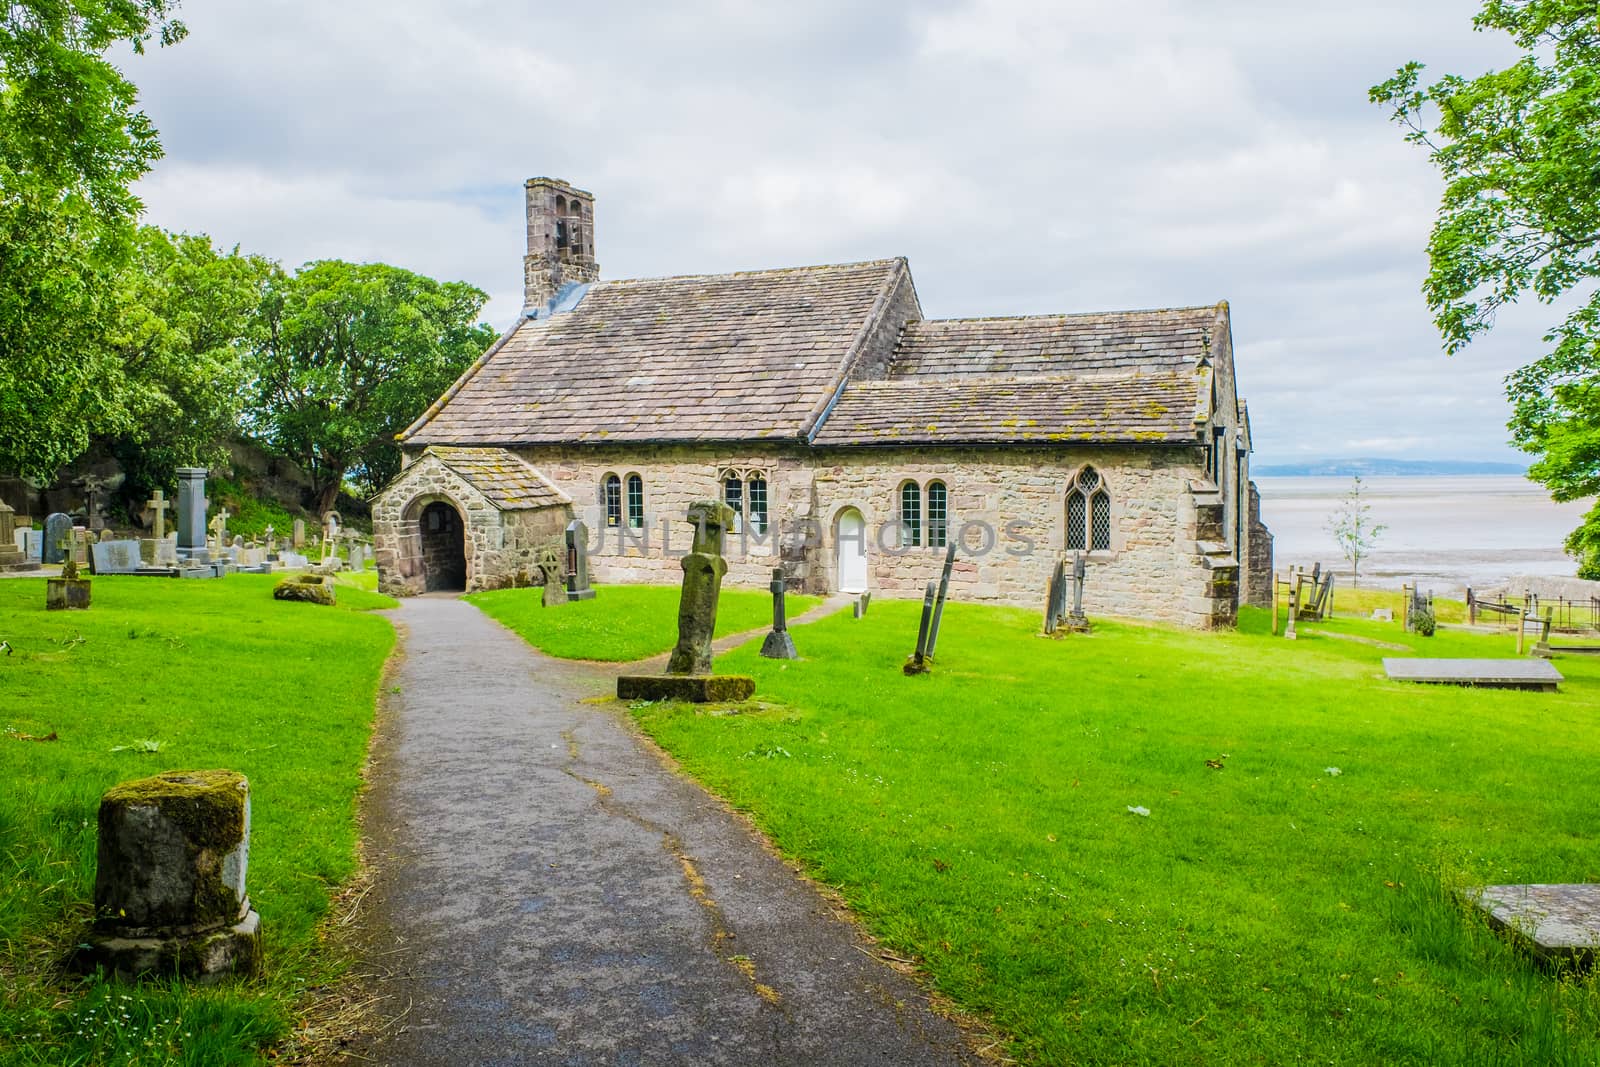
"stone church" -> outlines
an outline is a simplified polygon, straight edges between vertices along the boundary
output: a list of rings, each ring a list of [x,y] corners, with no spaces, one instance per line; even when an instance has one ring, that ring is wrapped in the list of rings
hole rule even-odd
[[[1056,559],[1084,553],[1087,610],[1206,627],[1231,625],[1241,599],[1262,603],[1270,595],[1271,544],[1249,476],[1250,420],[1236,389],[1228,304],[1122,312],[926,321],[904,258],[712,275],[601,281],[596,260],[593,196],[562,181],[539,177],[526,182],[525,309],[518,321],[398,438],[407,465],[373,501],[380,588],[394,594],[539,583],[561,553],[562,531],[574,516],[588,524],[590,572],[599,583],[675,583],[692,533],[683,519],[690,500],[721,497],[739,516],[726,544],[729,583],[763,589],[777,566],[796,590],[919,597],[954,540],[958,545],[951,595],[958,600],[1041,607]]]

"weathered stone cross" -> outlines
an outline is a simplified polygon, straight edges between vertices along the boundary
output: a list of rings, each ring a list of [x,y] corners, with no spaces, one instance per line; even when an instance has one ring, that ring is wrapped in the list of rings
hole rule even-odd
[[[153,491],[153,499],[146,502],[148,507],[152,508],[155,512],[154,525],[154,533],[156,541],[165,537],[165,512],[172,504],[164,498],[164,491],[158,488]]]

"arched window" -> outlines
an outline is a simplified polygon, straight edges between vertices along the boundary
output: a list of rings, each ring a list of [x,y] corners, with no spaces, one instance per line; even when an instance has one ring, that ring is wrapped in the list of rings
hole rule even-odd
[[[947,543],[948,513],[948,495],[945,483],[936,480],[928,483],[926,488],[927,498],[927,513],[928,543],[930,547],[945,547]]]
[[[901,545],[905,547],[913,547],[922,545],[921,491],[917,483],[909,481],[903,484],[900,495]]]
[[[1068,491],[1066,503],[1066,548],[1070,550],[1109,551],[1111,546],[1111,513],[1109,495],[1098,472],[1092,466],[1085,466],[1077,475]]]
[[[645,522],[644,490],[641,476],[637,474],[630,474],[626,479],[627,499],[627,519],[629,528],[642,529]]]
[[[759,536],[765,533],[768,525],[768,488],[767,481],[761,472],[750,472],[747,485],[748,495],[748,511],[752,528],[755,534]]]
[[[582,207],[581,202],[575,199],[570,203],[570,212],[568,222],[569,238],[568,243],[573,256],[583,256],[584,234]]]
[[[555,202],[555,242],[557,250],[564,250],[568,247],[569,241],[568,223],[566,218],[567,206],[565,198],[558,195]]]
[[[721,476],[724,503],[733,511],[734,515],[731,532],[741,532],[744,514],[744,486],[743,479],[739,472],[727,469]]]
[[[602,481],[602,503],[605,510],[605,520],[608,527],[619,527],[622,522],[622,489],[620,477],[615,474],[607,474]]]

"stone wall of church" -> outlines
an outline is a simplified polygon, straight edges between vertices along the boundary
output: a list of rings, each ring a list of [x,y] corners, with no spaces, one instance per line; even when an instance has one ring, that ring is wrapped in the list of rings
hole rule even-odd
[[[1247,542],[1248,558],[1246,562],[1245,601],[1253,606],[1267,608],[1272,607],[1273,583],[1273,535],[1261,520],[1260,511],[1261,498],[1256,484],[1252,481],[1248,485],[1249,533]]]
[[[720,473],[761,471],[768,483],[770,524],[762,533],[745,526],[727,539],[728,585],[764,589],[773,566],[783,566],[793,588],[822,594],[838,588],[838,522],[847,509],[859,510],[867,531],[868,587],[882,596],[915,598],[939,572],[945,549],[924,544],[902,546],[897,525],[902,485],[916,480],[926,509],[926,483],[938,479],[948,486],[949,537],[963,537],[952,579],[952,594],[963,600],[1042,609],[1050,572],[1065,543],[1065,496],[1071,480],[1086,463],[1096,466],[1111,497],[1111,550],[1089,553],[1085,610],[1206,627],[1229,623],[1237,602],[1238,568],[1196,548],[1200,533],[1214,539],[1224,523],[1218,506],[1197,509],[1195,489],[1207,484],[1200,450],[1087,448],[1051,450],[967,449],[801,451],[796,445],[734,451],[705,446],[567,448],[553,445],[519,452],[573,499],[575,513],[591,527],[590,572],[599,583],[675,583],[681,576],[677,556],[687,549],[692,531],[683,518],[692,500],[721,497]],[[603,478],[614,473],[623,481],[637,473],[644,483],[645,509],[642,527],[608,526],[601,495]]]

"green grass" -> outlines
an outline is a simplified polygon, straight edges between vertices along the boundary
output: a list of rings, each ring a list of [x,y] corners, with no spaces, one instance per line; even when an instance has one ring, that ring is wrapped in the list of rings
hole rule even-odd
[[[1600,1060],[1600,993],[1595,980],[1545,974],[1455,902],[1451,891],[1474,883],[1600,881],[1600,663],[1557,660],[1569,680],[1557,695],[1404,685],[1385,680],[1379,659],[1401,653],[1317,634],[1331,629],[1444,656],[1510,655],[1507,638],[1442,630],[1433,640],[1404,635],[1399,625],[1348,620],[1304,626],[1298,643],[1268,637],[1266,613],[1245,610],[1240,633],[1204,634],[1101,621],[1090,636],[1040,639],[1035,612],[951,605],[934,674],[907,678],[899,671],[914,642],[919,604],[879,601],[862,621],[841,614],[796,630],[802,663],[762,661],[752,643],[719,658],[717,670],[752,674],[767,708],[726,716],[659,704],[635,707],[636,719],[695,776],[753,816],[783,851],[840,892],[893,951],[920,957],[936,988],[1014,1036],[1012,1052],[1026,1062],[1200,1064],[1319,1062],[1593,1064]]]
[[[0,658],[0,1063],[65,1065],[113,1063],[211,1065],[257,1063],[262,1049],[288,1033],[302,991],[333,976],[339,961],[318,952],[317,922],[328,911],[330,891],[354,872],[356,832],[353,818],[381,668],[394,640],[390,624],[362,610],[394,604],[389,598],[342,584],[337,609],[272,600],[270,576],[234,575],[218,582],[105,576],[93,580],[94,605],[88,612],[44,612],[44,584],[38,579],[0,580],[0,635],[13,650]],[[241,770],[251,781],[253,818],[248,893],[262,917],[267,975],[261,982],[192,989],[161,980],[128,987],[61,974],[54,966],[82,934],[91,915],[97,805],[102,792],[114,783],[176,768]]]
[[[570,602],[558,608],[544,609],[539,588],[498,590],[471,594],[465,598],[547,654],[560,658],[613,662],[630,662],[671,650],[677,639],[678,587],[654,586],[598,586],[595,599]],[[716,632],[719,637],[771,625],[771,593],[725,588],[720,593]],[[817,596],[788,595],[786,602],[789,616],[794,619],[821,601]]]

